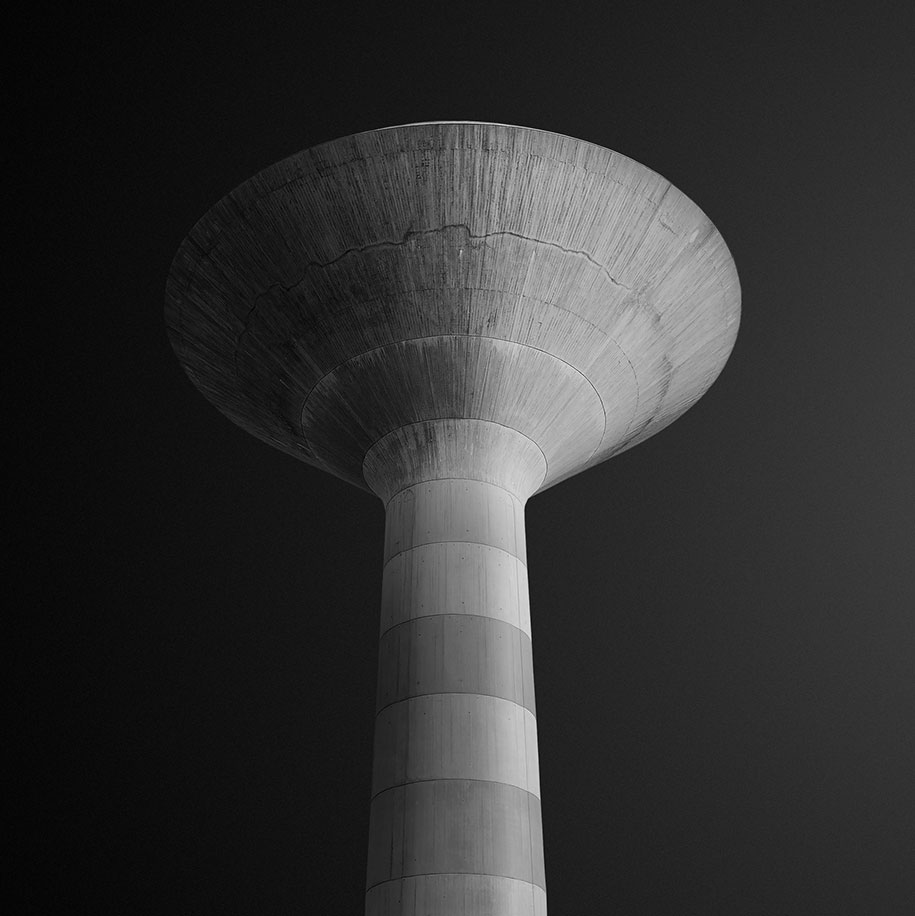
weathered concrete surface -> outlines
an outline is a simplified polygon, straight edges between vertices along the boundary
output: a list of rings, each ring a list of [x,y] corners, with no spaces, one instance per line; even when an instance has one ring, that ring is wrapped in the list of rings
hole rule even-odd
[[[544,462],[531,445],[495,424],[469,420],[444,420],[423,424],[423,433],[390,438],[371,455],[371,473],[366,475],[386,503],[386,529],[366,905],[367,916],[532,916],[546,913],[545,880],[529,604],[525,561],[524,502],[543,477]],[[432,454],[423,458],[423,442]]]
[[[190,378],[215,405],[240,426],[278,448],[379,495],[387,512],[366,908],[367,916],[546,916],[546,897],[523,507],[527,497],[646,439],[678,417],[706,391],[728,359],[739,324],[740,290],[732,259],[720,235],[704,213],[661,176],[615,152],[549,132],[491,124],[433,122],[369,132],[320,145],[266,169],[216,204],[193,229],[176,254],[167,288],[166,317],[172,344]]]
[[[630,447],[663,428],[697,400],[720,372],[732,348],[738,327],[740,292],[734,264],[721,236],[700,209],[661,176],[616,152],[550,132],[490,124],[434,122],[367,132],[309,149],[259,173],[213,207],[194,228],[176,254],[167,289],[167,322],[172,343],[193,382],[229,418],[276,447],[362,486],[365,454],[383,438],[419,421],[462,417],[497,423],[534,441],[546,464],[539,490]]]

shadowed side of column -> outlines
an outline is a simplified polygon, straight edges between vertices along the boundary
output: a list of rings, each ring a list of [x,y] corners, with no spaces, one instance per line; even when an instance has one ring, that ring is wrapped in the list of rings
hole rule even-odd
[[[385,557],[366,906],[368,916],[545,916],[546,904],[537,743],[524,534],[524,502],[546,472],[543,456],[531,440],[498,424],[452,419],[406,428],[383,440],[367,455],[364,470],[367,481],[387,502]]]

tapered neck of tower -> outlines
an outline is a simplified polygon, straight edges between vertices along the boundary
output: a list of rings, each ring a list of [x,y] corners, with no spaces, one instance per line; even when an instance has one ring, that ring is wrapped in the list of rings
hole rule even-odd
[[[515,429],[490,421],[467,418],[447,418],[421,421],[398,428],[375,443],[366,455],[363,464],[363,475],[368,485],[382,500],[386,507],[397,494],[420,483],[435,480],[472,480],[503,488],[523,504],[539,487],[547,474],[547,460],[538,445]]]

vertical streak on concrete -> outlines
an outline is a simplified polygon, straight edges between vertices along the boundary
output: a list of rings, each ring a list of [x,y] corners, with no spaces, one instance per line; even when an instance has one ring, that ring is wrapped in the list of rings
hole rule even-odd
[[[524,529],[525,497],[498,484],[470,477],[450,477],[413,482],[392,496],[387,506],[377,708],[366,899],[366,916],[546,916],[546,901]],[[470,461],[460,473],[474,475],[476,462]]]

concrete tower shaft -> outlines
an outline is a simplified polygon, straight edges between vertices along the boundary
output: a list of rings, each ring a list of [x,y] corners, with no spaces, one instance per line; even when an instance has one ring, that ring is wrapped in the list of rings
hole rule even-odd
[[[543,478],[546,464],[538,446],[516,431],[486,420],[441,420],[407,426],[380,441],[366,458],[366,477],[387,506],[366,905],[366,916],[530,916],[546,914],[545,881],[523,504]]]

